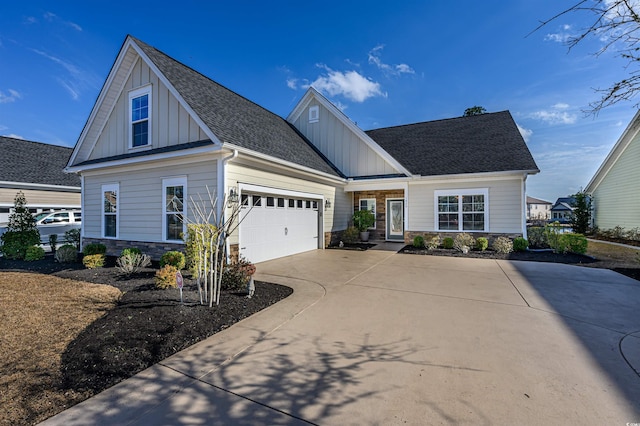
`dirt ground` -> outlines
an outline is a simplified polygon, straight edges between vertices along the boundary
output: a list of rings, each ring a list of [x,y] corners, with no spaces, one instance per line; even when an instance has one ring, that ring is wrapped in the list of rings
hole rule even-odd
[[[199,304],[199,293],[194,281],[186,277],[181,304],[179,289],[157,290],[153,287],[155,269],[146,269],[130,277],[123,277],[112,267],[89,270],[79,264],[63,265],[55,263],[49,255],[46,260],[34,262],[19,262],[0,259],[0,345],[3,354],[0,368],[0,425],[28,425],[35,424],[119,382],[185,348],[283,299],[292,293],[291,288],[257,281],[255,295],[249,300],[244,292],[222,292],[220,305],[210,308]]]

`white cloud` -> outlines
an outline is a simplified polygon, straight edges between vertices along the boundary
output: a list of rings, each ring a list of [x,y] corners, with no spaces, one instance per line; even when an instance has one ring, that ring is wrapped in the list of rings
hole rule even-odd
[[[59,58],[48,54],[42,51],[35,49],[30,49],[34,52],[60,65],[66,69],[66,70],[72,74],[77,75],[80,73],[79,69],[74,65]]]
[[[559,43],[566,43],[570,38],[574,37],[574,33],[572,31],[572,26],[567,24],[563,24],[559,32],[555,33],[549,33],[545,35],[544,40],[547,41],[551,41]]]
[[[530,118],[536,119],[551,124],[574,124],[578,118],[577,114],[567,111],[570,106],[565,103],[557,103],[549,109],[537,111],[530,114]]]
[[[408,65],[403,63],[394,65],[387,64],[382,61],[381,56],[382,50],[384,49],[384,45],[378,45],[371,50],[368,54],[368,62],[375,65],[386,74],[394,75],[407,74],[415,74],[415,71]]]
[[[3,125],[0,125],[0,131],[3,131],[8,129],[8,127]]]
[[[9,94],[5,95],[1,90],[0,93],[0,104],[4,103],[8,103],[16,101],[17,99],[21,99],[22,97],[20,93],[12,89],[8,89]]]
[[[73,22],[69,21],[65,21],[57,16],[57,15],[51,12],[45,12],[43,15],[44,19],[50,22],[59,21],[66,25],[67,25],[74,29],[78,31],[83,31],[81,26]]]
[[[298,80],[294,78],[290,78],[286,80],[286,82],[287,86],[292,89],[297,89],[297,82]]]
[[[62,87],[67,90],[73,100],[78,100],[79,98],[79,91],[75,86],[73,83],[67,82],[63,80],[60,78],[56,79]]]
[[[339,110],[344,112],[348,107],[347,105],[342,103],[338,101],[334,102],[333,103]]]
[[[7,137],[16,139],[20,139],[24,140],[25,138],[22,136],[15,134],[7,134],[9,135],[4,135]]]
[[[30,16],[25,18],[25,22],[28,24],[34,24],[38,22],[38,20],[34,17]]]
[[[552,107],[555,109],[564,110],[569,108],[569,105],[565,103],[557,103]]]
[[[386,93],[382,92],[380,84],[369,79],[363,76],[356,71],[349,71],[343,72],[333,70],[326,66],[322,65],[318,65],[326,70],[328,74],[320,76],[309,85],[304,85],[305,88],[311,86],[320,91],[328,94],[332,96],[340,95],[345,97],[350,100],[357,102],[363,102],[369,98],[378,96],[387,97]]]
[[[533,131],[529,129],[523,127],[518,124],[517,123],[517,127],[526,143],[528,143],[533,133]]]

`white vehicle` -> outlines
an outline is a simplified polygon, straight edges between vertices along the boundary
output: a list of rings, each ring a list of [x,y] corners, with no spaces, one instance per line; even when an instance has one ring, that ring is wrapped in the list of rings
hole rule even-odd
[[[53,234],[57,235],[58,246],[64,243],[64,233],[72,229],[80,229],[82,217],[80,210],[70,210],[66,211],[43,212],[35,215],[36,222],[36,226],[40,233],[41,243],[47,247],[49,244],[49,236]]]

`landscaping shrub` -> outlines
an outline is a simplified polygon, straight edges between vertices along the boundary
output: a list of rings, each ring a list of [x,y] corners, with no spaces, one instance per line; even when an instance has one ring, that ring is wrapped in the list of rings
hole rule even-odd
[[[531,227],[527,229],[527,233],[528,237],[529,247],[534,248],[540,249],[549,248],[549,246],[545,232],[545,227]]]
[[[424,248],[425,246],[425,241],[423,236],[419,235],[418,235],[413,238],[413,246],[417,248]]]
[[[31,261],[40,260],[44,258],[45,256],[45,252],[43,248],[39,246],[33,246],[27,248],[24,260],[27,261]]]
[[[174,266],[169,264],[165,264],[161,269],[156,272],[155,277],[155,284],[156,288],[160,289],[177,288],[176,275],[178,269]]]
[[[525,238],[521,237],[518,237],[513,240],[513,250],[519,252],[526,251],[528,247],[529,243],[528,242]]]
[[[99,268],[104,266],[106,258],[105,254],[92,254],[84,256],[82,262],[85,267],[89,269]]]
[[[83,254],[86,256],[96,255],[99,254],[104,255],[106,252],[106,247],[104,244],[98,243],[90,243],[92,244],[87,244],[83,249]]]
[[[36,222],[34,216],[29,212],[26,199],[22,191],[18,191],[14,200],[14,212],[9,215],[9,222],[6,231],[0,237],[0,249],[5,257],[9,259],[24,259],[28,248],[32,246],[40,244],[40,234],[35,224]]]
[[[511,253],[513,250],[513,245],[512,241],[508,238],[504,237],[499,237],[494,240],[492,247],[497,253],[506,254]]]
[[[139,249],[134,247],[132,248],[126,248],[122,250],[120,255],[121,257],[127,255],[135,254],[140,255],[142,254],[142,251]]]
[[[148,266],[151,264],[151,258],[147,255],[141,253],[139,249],[124,249],[122,254],[116,261],[116,267],[122,274],[127,275],[138,272],[139,270]]]
[[[469,251],[475,244],[475,239],[471,234],[467,233],[460,233],[456,235],[454,241],[454,245],[455,249],[459,251],[464,253]]]
[[[484,237],[480,237],[476,239],[476,248],[481,251],[485,251],[488,247],[488,239]]]
[[[440,243],[441,243],[440,238],[440,236],[436,235],[430,238],[429,238],[426,244],[428,250],[433,250],[439,247]]]
[[[81,234],[79,229],[72,229],[65,232],[64,237],[66,243],[73,244],[78,252],[80,250],[80,246]]]
[[[352,217],[353,224],[360,232],[364,232],[375,225],[375,218],[374,214],[369,210],[365,209],[363,210],[359,210],[355,212]]]
[[[445,237],[442,241],[443,248],[448,249],[453,249],[454,245],[454,239],[451,237]]]
[[[60,263],[73,263],[77,261],[77,253],[78,253],[77,249],[74,245],[66,244],[57,249],[54,256],[56,260]]]
[[[359,231],[353,226],[349,226],[344,232],[343,230],[342,239],[343,241],[347,243],[354,243],[358,241],[359,239]]]
[[[611,237],[617,239],[624,239],[625,233],[624,228],[620,226],[615,226],[614,228],[610,230]]]
[[[252,263],[242,257],[238,261],[228,265],[224,268],[221,284],[221,288],[224,290],[243,290],[245,289],[250,278],[255,272],[256,268]]]
[[[567,251],[579,254],[585,254],[588,246],[588,242],[585,236],[581,234],[573,233],[568,233],[561,236],[562,245],[565,249]]]
[[[211,246],[211,236],[215,242],[215,238],[217,230],[215,225],[209,224],[187,224],[187,238],[185,242],[186,263],[194,276],[197,276],[198,272],[198,265],[202,264],[204,260],[202,258],[205,247],[207,252],[211,251],[214,247]],[[204,239],[201,237],[204,233]]]
[[[49,244],[54,255],[57,247],[57,234],[50,234],[49,237]]]
[[[545,226],[544,233],[545,237],[550,248],[554,250],[554,252],[559,253],[566,253],[566,246],[563,239],[561,238],[562,234],[562,229],[557,221],[553,223]]]
[[[176,251],[169,251],[164,253],[161,257],[160,262],[161,267],[168,265],[174,266],[178,271],[184,269],[186,263],[185,256],[182,252]]]

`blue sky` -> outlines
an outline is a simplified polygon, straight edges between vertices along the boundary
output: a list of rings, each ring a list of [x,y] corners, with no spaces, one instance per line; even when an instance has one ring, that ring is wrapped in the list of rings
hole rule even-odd
[[[636,110],[633,101],[605,109],[597,117],[587,116],[581,111],[598,98],[592,88],[604,88],[625,76],[625,62],[608,52],[594,57],[602,42],[593,38],[569,52],[561,42],[587,24],[588,16],[568,15],[528,36],[538,23],[575,4],[575,0],[461,1],[454,3],[442,1],[362,2],[338,1],[308,2],[200,2],[185,0],[176,2],[101,2],[55,1],[3,2],[0,6],[0,135],[67,146],[74,146],[126,35],[131,34],[284,118],[311,84],[320,90],[364,130],[459,116],[469,107],[480,104],[490,112],[510,110],[542,172],[528,179],[528,195],[552,201],[584,187],[628,124]]]

